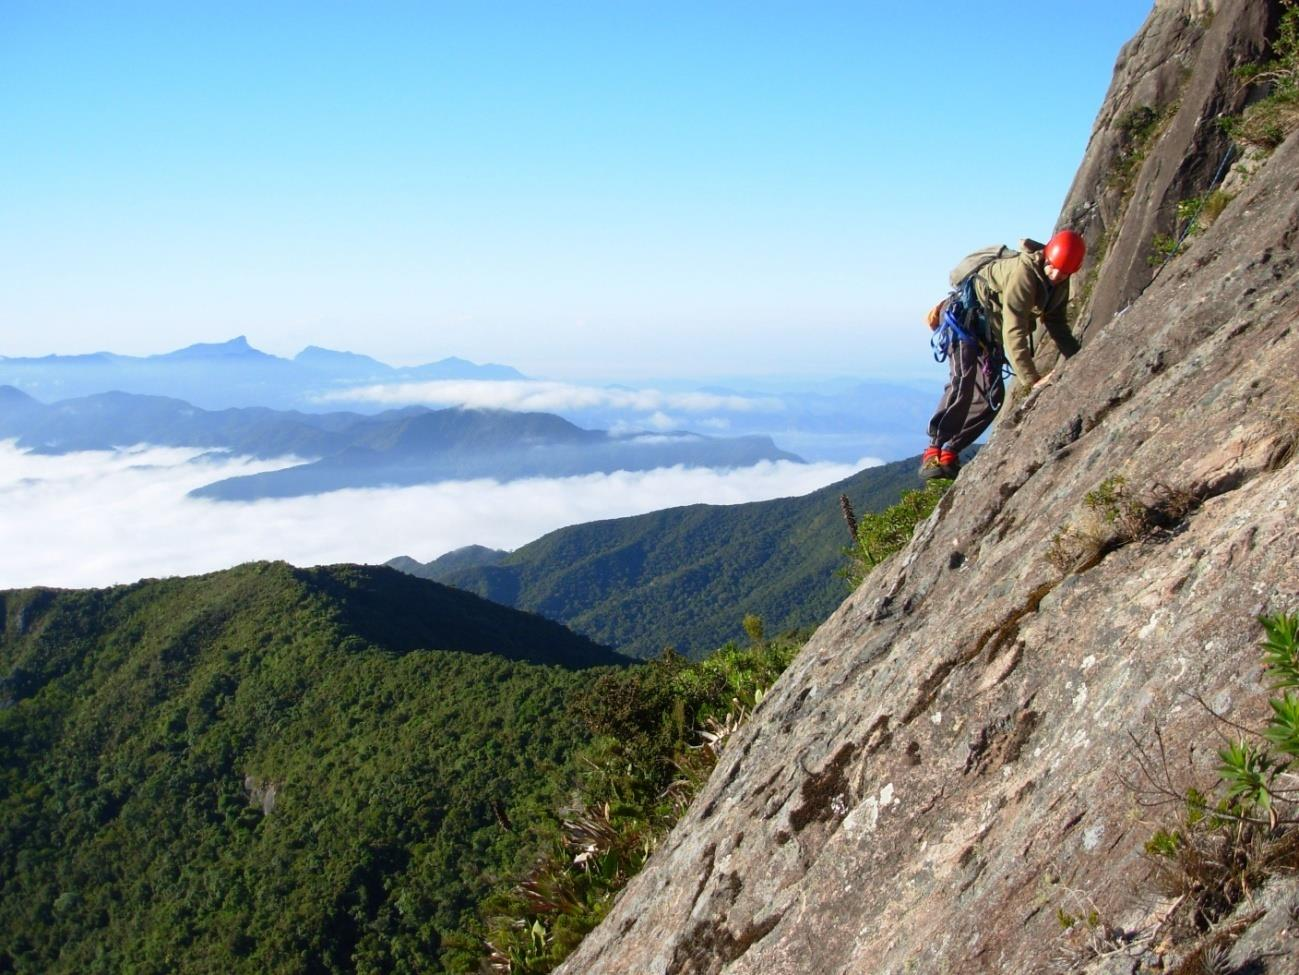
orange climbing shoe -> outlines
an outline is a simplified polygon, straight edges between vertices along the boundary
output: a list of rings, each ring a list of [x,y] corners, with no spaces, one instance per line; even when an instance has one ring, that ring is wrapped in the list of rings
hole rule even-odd
[[[922,456],[921,464],[919,470],[919,475],[923,480],[928,480],[947,476],[942,470],[941,457],[942,451],[936,446],[928,447]]]

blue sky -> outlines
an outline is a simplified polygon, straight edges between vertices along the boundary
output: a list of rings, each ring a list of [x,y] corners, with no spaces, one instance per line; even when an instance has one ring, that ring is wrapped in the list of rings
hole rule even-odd
[[[1144,21],[1150,2],[964,3],[668,2],[542,3],[142,3],[3,0],[0,4],[0,356],[113,350],[138,355],[245,334],[256,347],[288,356],[313,343],[407,364],[452,355],[511,364],[535,376],[587,380],[787,373],[911,377],[932,371],[919,316],[943,292],[947,269],[970,248],[1049,232],[1080,159],[1120,47]]]

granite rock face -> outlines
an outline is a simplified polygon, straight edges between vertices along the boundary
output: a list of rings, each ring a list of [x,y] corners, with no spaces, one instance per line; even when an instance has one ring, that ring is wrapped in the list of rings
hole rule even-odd
[[[1299,608],[1299,134],[1264,162],[1211,227],[1150,282],[1138,272],[1135,242],[1172,195],[1202,192],[1219,160],[1177,116],[1219,104],[1197,93],[1275,25],[1274,4],[1223,2],[1210,22],[1192,23],[1190,4],[1159,4],[1139,37],[1127,46],[1066,214],[1101,183],[1107,124],[1146,83],[1158,88],[1168,59],[1154,44],[1183,44],[1199,30],[1178,114],[1153,142],[1119,223],[1103,224],[1115,240],[1099,270],[1082,352],[1059,367],[1056,383],[1007,408],[991,438],[908,547],[877,569],[818,632],[725,752],[707,787],[613,909],[560,970],[571,975],[1124,972],[1172,970],[1179,949],[1155,943],[1170,904],[1148,879],[1142,844],[1176,809],[1148,806],[1137,759],[1157,755],[1158,732],[1175,786],[1211,786],[1222,727],[1209,708],[1233,722],[1258,725],[1267,710],[1256,615]],[[1232,956],[1232,971],[1299,974],[1299,927],[1292,884],[1264,892]],[[1136,539],[1086,496],[1114,480],[1149,519]],[[1093,959],[1059,923],[1058,912],[1096,917],[1108,954]]]
[[[1082,162],[1062,209],[1061,222],[1084,233],[1090,251],[1079,280],[1086,301],[1079,302],[1077,321],[1082,336],[1102,324],[1141,293],[1158,271],[1150,262],[1153,235],[1177,233],[1177,205],[1222,182],[1245,155],[1232,147],[1219,124],[1222,116],[1236,113],[1261,91],[1242,86],[1234,70],[1265,55],[1267,39],[1274,34],[1281,11],[1279,0],[1171,0],[1157,4],[1140,32],[1120,51],[1111,85],[1100,110]]]

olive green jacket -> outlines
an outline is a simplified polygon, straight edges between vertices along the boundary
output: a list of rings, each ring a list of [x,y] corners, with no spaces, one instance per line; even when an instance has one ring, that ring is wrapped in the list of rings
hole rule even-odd
[[[986,314],[990,333],[1000,336],[1004,352],[1018,379],[1030,387],[1041,378],[1033,362],[1032,336],[1039,318],[1063,356],[1070,357],[1078,351],[1079,343],[1068,327],[1066,312],[1069,295],[1069,278],[1053,286],[1045,277],[1043,245],[1025,239],[1018,255],[990,262],[976,274],[974,282],[976,295]]]

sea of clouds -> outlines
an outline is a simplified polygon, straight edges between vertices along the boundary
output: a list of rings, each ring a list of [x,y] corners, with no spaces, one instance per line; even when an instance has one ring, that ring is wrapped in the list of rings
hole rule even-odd
[[[470,543],[510,550],[562,526],[694,503],[729,504],[806,494],[878,462],[866,459],[856,464],[768,462],[728,471],[679,468],[506,482],[478,480],[413,487],[348,490],[299,498],[222,502],[186,497],[188,491],[222,478],[263,472],[299,463],[295,458],[266,461],[189,449],[145,446],[53,456],[26,453],[11,442],[0,442],[0,589],[32,586],[93,587],[216,570],[253,560],[280,559],[302,566],[343,562],[380,563],[402,554],[424,561]]]
[[[652,388],[600,387],[541,380],[440,380],[436,381],[382,384],[354,387],[322,395],[319,402],[362,402],[395,406],[420,404],[425,405],[551,412],[597,409],[612,409],[649,413],[670,411],[694,414],[720,411],[735,412],[779,412],[785,407],[779,398],[703,392],[666,392]]]

